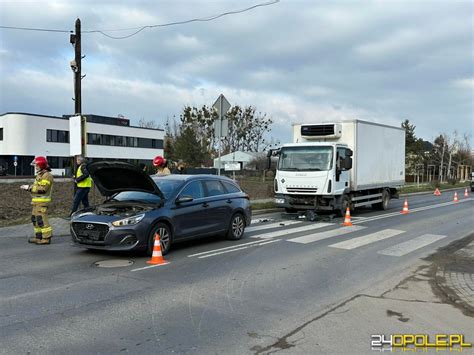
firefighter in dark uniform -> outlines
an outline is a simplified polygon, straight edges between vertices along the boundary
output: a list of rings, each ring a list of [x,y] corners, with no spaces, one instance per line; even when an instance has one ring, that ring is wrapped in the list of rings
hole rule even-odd
[[[46,158],[43,156],[39,156],[34,159],[32,163],[35,167],[36,177],[33,185],[23,185],[19,188],[30,192],[32,197],[32,213],[31,220],[33,224],[35,236],[28,239],[28,242],[40,245],[45,245],[50,244],[52,233],[52,228],[49,224],[48,217],[47,218],[48,208],[51,201],[53,182],[53,177]]]

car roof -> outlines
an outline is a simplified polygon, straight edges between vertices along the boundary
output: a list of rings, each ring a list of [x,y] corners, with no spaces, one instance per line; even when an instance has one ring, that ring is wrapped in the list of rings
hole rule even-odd
[[[201,178],[212,179],[224,180],[225,181],[234,182],[233,180],[225,176],[221,176],[208,174],[196,174],[192,175],[186,174],[171,174],[167,175],[161,175],[163,176],[154,175],[150,176],[155,180],[161,179],[166,180],[182,181],[186,181],[193,180]]]

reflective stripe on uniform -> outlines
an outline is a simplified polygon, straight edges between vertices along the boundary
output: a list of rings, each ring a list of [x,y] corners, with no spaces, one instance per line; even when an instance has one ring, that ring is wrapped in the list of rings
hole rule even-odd
[[[44,228],[40,228],[42,233],[45,233],[52,232],[52,227],[48,227]]]
[[[32,202],[51,202],[51,198],[49,197],[34,197],[36,198],[32,198]]]
[[[41,233],[42,232],[42,228],[36,227],[34,227],[34,233],[36,234],[37,233]]]
[[[49,180],[43,179],[39,181],[39,184],[42,185],[51,185],[51,182]]]

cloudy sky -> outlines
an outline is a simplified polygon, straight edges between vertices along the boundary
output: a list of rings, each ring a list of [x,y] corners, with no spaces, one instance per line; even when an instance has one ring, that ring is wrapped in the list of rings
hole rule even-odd
[[[127,39],[115,40],[98,33],[82,34],[83,66],[83,112],[114,116],[122,114],[137,124],[140,119],[153,120],[163,126],[168,117],[178,116],[185,105],[211,105],[222,92],[233,105],[252,105],[274,119],[273,129],[268,139],[289,142],[291,123],[357,118],[398,126],[406,118],[415,124],[417,136],[430,140],[441,132],[473,133],[474,115],[474,1],[421,1],[409,0],[367,1],[312,1],[282,0],[275,4],[206,22],[147,29]],[[75,55],[67,33],[37,32],[0,29],[0,113],[11,111],[59,115],[73,112],[73,78],[69,63]],[[125,29],[204,17],[241,9],[272,0],[211,1],[207,0],[139,1],[34,1],[0,0],[0,25],[71,30],[77,17],[81,18],[83,31]],[[105,32],[113,36],[126,36],[134,30]]]

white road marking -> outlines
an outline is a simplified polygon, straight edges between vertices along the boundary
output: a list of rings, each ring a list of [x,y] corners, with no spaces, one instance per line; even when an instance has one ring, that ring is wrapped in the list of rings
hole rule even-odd
[[[330,245],[328,246],[331,247],[349,250],[353,249],[372,243],[376,242],[393,237],[400,234],[404,233],[404,231],[390,229],[386,229],[371,234],[360,237],[354,238],[350,240],[344,241]]]
[[[260,218],[256,219],[253,219],[251,220],[251,224],[255,224],[258,223],[274,221],[274,218]]]
[[[282,221],[280,222],[272,223],[268,224],[264,224],[256,226],[252,226],[245,228],[245,232],[248,233],[256,231],[268,229],[273,228],[288,226],[294,224],[303,223],[299,221]]]
[[[131,270],[131,272],[139,271],[148,269],[157,267],[165,265],[167,265],[170,263],[168,262],[165,264],[152,265],[140,268],[134,269]]]
[[[252,242],[244,243],[232,246],[216,249],[199,253],[188,255],[188,257],[193,257],[202,255],[215,252],[218,251],[231,249],[236,248],[243,246],[255,244],[262,242],[260,241],[254,241]]]
[[[307,224],[303,226],[296,228],[291,228],[277,231],[263,234],[259,234],[251,236],[251,238],[261,238],[266,239],[279,237],[300,232],[309,231],[322,228],[329,226],[333,226],[335,224],[329,223],[318,223],[314,224]]]
[[[367,227],[359,226],[353,226],[351,227],[344,227],[331,230],[323,232],[315,233],[296,238],[290,239],[288,241],[297,243],[306,244],[321,240],[330,238],[346,234],[360,230],[364,229]]]
[[[378,252],[378,254],[386,255],[391,256],[398,256],[396,257],[402,256],[421,248],[447,237],[444,235],[424,234],[424,235],[402,243],[396,245],[385,249]]]
[[[245,247],[236,248],[229,250],[221,251],[210,254],[200,256],[197,258],[201,259],[223,254],[241,250],[253,247],[264,245],[280,241],[280,239],[276,239],[278,240],[273,240],[264,242],[262,243],[244,246]]]
[[[473,199],[471,198],[465,198],[456,203],[452,201],[436,204],[437,205],[418,207],[419,208],[409,209],[410,214],[411,213],[415,213],[421,211],[437,208],[448,206],[465,202],[471,201]],[[401,216],[404,214],[401,214],[399,210],[398,212],[393,212],[366,218],[367,219],[361,220],[357,220],[352,223],[354,224],[358,224],[372,221],[396,216]]]

